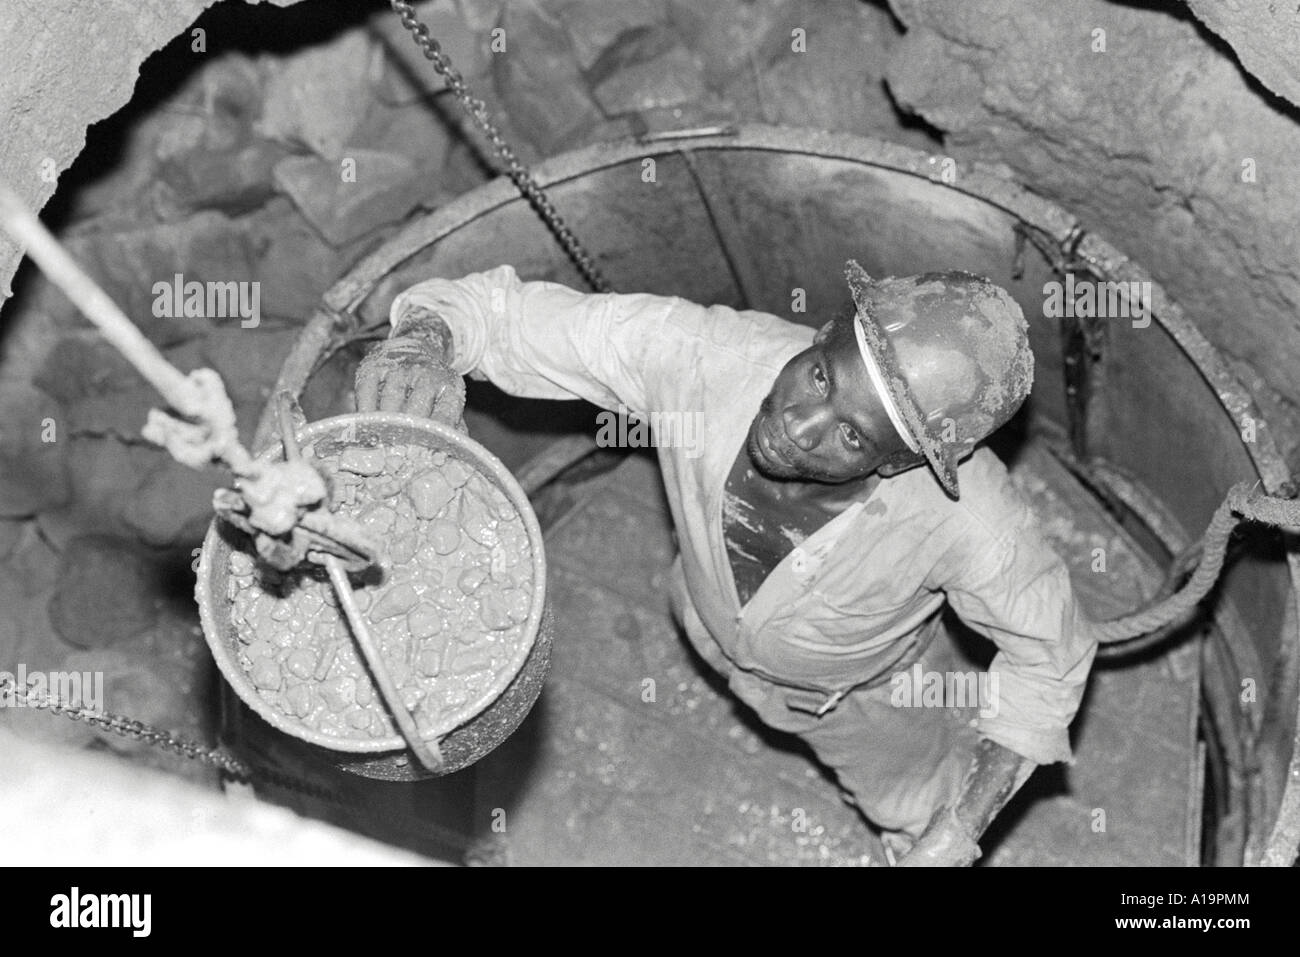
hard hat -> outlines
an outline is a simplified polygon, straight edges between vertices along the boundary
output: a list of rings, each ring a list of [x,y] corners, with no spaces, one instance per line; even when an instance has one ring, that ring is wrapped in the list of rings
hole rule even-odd
[[[980,442],[1012,417],[1032,388],[1033,363],[1023,311],[1005,290],[983,277],[960,271],[939,272],[910,277],[872,279],[856,261],[846,263],[846,275],[856,308],[855,332],[867,369],[894,426],[912,451],[923,454],[946,492],[956,500],[959,496],[957,465]]]

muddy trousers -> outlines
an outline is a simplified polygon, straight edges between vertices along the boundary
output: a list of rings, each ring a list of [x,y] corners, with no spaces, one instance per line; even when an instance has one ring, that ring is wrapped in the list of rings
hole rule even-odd
[[[898,704],[908,698],[896,693],[897,684],[884,675],[880,683],[850,691],[833,708],[819,717],[808,693],[795,691],[733,666],[710,636],[681,588],[673,601],[679,622],[702,657],[727,678],[730,689],[770,727],[799,736],[811,746],[821,762],[834,771],[849,800],[897,847],[906,846],[923,832],[935,811],[954,802],[975,755],[978,738],[974,726],[979,707],[921,706],[919,694],[911,696],[912,707]],[[923,673],[969,672],[971,667],[941,623],[935,623],[931,640],[919,657],[908,660],[909,674],[918,660]]]

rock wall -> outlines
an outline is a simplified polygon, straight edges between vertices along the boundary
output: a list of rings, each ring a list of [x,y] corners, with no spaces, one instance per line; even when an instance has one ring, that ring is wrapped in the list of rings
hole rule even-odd
[[[1300,361],[1300,256],[1296,238],[1300,204],[1294,185],[1300,175],[1300,110],[1259,85],[1224,47],[1177,4],[1126,4],[1095,0],[931,0],[891,0],[907,31],[887,70],[888,85],[899,103],[943,132],[946,149],[958,158],[1004,163],[1019,181],[1065,207],[1153,272],[1212,341],[1231,358],[1279,433],[1274,435],[1294,470],[1300,463],[1300,393],[1294,371]],[[1268,29],[1261,19],[1248,31],[1257,38]]]
[[[1300,105],[1300,31],[1300,11],[1285,3],[1279,3],[1274,0],[1183,0],[1198,19],[1229,44],[1247,71],[1274,93],[1295,105]]]
[[[145,3],[134,0],[67,0],[58,4],[7,4],[0,8],[0,118],[7,134],[0,141],[0,175],[37,209],[43,207],[57,188],[57,176],[69,167],[85,146],[87,127],[119,110],[129,100],[143,61],[191,25],[215,0],[173,0]],[[7,289],[19,254],[7,237],[0,236],[0,289]],[[284,6],[296,0],[246,0]]]

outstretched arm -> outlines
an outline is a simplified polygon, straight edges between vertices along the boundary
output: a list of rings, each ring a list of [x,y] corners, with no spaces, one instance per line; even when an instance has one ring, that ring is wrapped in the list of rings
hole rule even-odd
[[[378,365],[390,354],[404,371],[392,370],[392,388],[358,380],[358,404],[374,402],[381,408],[415,392],[420,363],[441,350],[441,362],[457,374],[485,378],[513,396],[544,399],[584,399],[608,410],[623,406],[638,416],[659,408],[681,409],[688,386],[700,372],[701,355],[745,351],[750,340],[790,334],[791,324],[769,314],[737,311],[721,305],[707,307],[675,297],[644,293],[586,294],[552,282],[522,281],[511,266],[503,266],[451,280],[439,278],[422,281],[398,294],[391,305],[392,336],[373,350]]]
[[[370,376],[358,376],[358,405],[374,400],[380,409],[414,392],[428,378],[419,369],[423,365],[488,379],[511,395],[548,399],[586,399],[608,409],[621,403],[638,412],[644,407],[646,375],[652,370],[672,361],[670,329],[664,329],[664,319],[670,311],[703,312],[702,307],[672,299],[645,295],[585,294],[551,282],[523,282],[509,265],[453,280],[434,278],[409,287],[394,299],[390,312],[392,331],[389,340],[372,350],[381,372],[377,396],[372,394]],[[386,356],[393,356],[398,368],[384,368]]]

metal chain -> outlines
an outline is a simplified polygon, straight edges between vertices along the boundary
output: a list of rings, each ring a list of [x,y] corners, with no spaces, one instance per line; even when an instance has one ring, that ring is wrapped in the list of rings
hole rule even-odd
[[[472,95],[462,75],[456,70],[436,39],[431,38],[428,26],[420,21],[410,0],[390,0],[390,4],[413,39],[465,111],[479,126],[504,166],[505,173],[542,218],[590,287],[597,292],[609,292],[610,287],[595,264],[594,260],[567,225],[531,172],[520,160],[490,118],[486,104]]]
[[[210,748],[185,738],[121,716],[92,709],[61,700],[55,695],[21,687],[12,674],[4,673],[0,678],[0,701],[47,711],[129,739],[142,741],[149,745],[216,768],[238,780],[276,787],[308,796],[354,812],[366,812],[367,806],[363,801],[292,774],[262,766],[256,769],[219,748]],[[450,846],[469,855],[475,850],[475,842],[443,826],[425,822],[422,826]]]
[[[239,779],[251,778],[251,768],[219,748],[211,748],[136,720],[63,701],[54,694],[34,691],[20,686],[11,674],[0,675],[0,699],[11,700],[18,705],[49,711],[128,739],[142,741],[149,745],[217,768]]]

